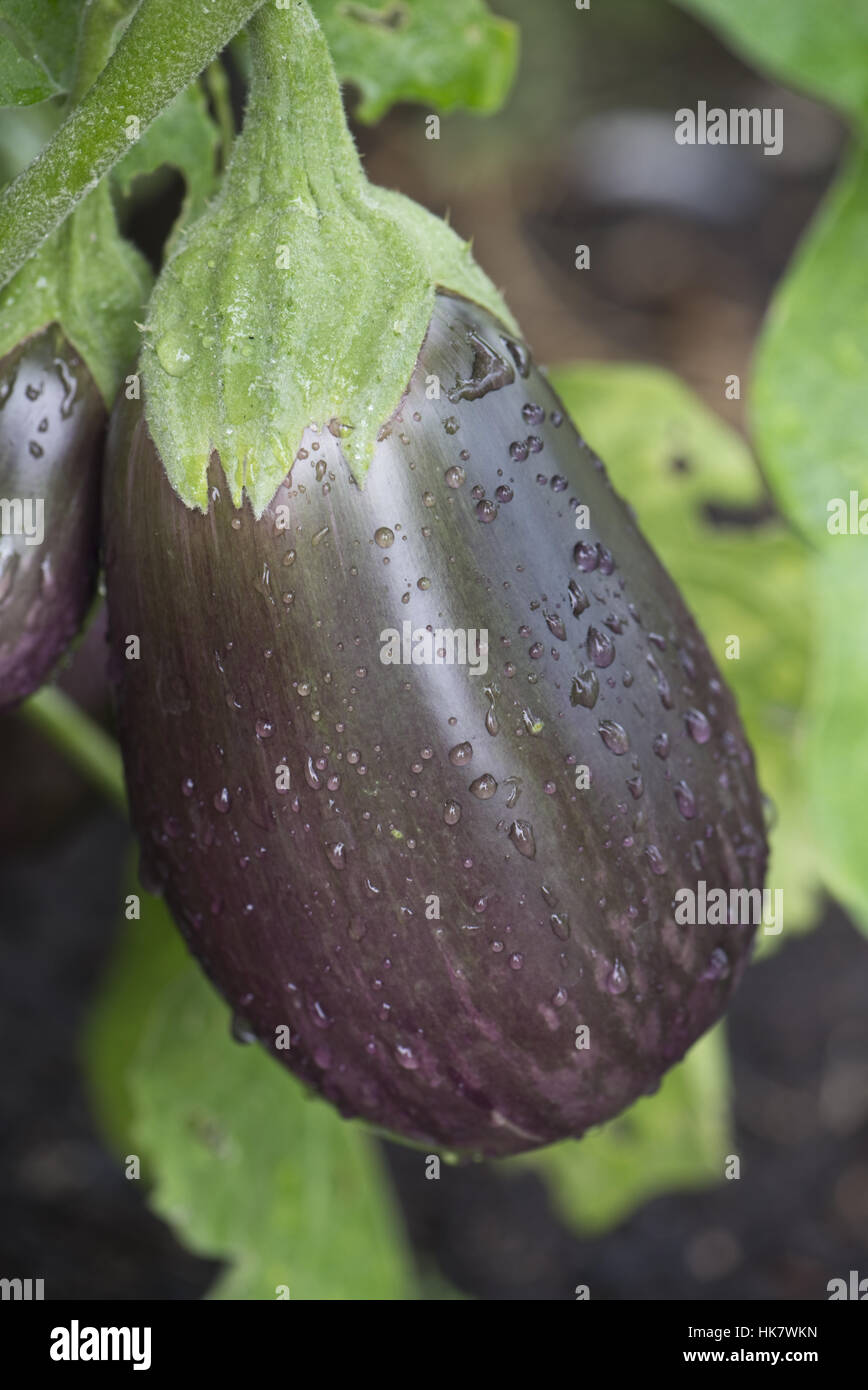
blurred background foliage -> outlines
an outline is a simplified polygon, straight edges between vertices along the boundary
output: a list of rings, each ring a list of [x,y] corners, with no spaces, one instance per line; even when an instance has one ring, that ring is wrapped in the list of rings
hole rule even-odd
[[[257,1050],[232,1040],[227,1010],[189,959],[162,906],[134,885],[113,839],[112,902],[140,893],[142,918],[122,923],[83,1034],[88,1093],[116,1155],[139,1154],[151,1208],[198,1257],[166,1296],[270,1298],[285,1284],[294,1298],[460,1297],[572,1297],[550,1270],[615,1259],[614,1296],[662,1296],[654,1270],[668,1246],[658,1231],[644,1285],[631,1282],[644,1203],[676,1192],[675,1224],[688,1224],[692,1189],[722,1217],[684,1238],[682,1296],[733,1295],[815,1297],[810,1258],[851,1258],[868,1243],[868,1041],[849,985],[865,967],[849,927],[829,924],[827,893],[868,926],[868,860],[862,851],[868,746],[868,538],[828,534],[827,502],[868,486],[864,442],[868,434],[868,168],[862,143],[868,112],[868,5],[819,7],[806,0],[622,0],[583,11],[549,0],[528,7],[511,0],[423,0],[360,5],[315,0],[342,78],[369,175],[450,217],[504,293],[570,411],[684,593],[739,700],[769,804],[772,856],[767,884],[784,890],[784,935],[757,939],[761,956],[733,1011],[753,1047],[743,1053],[722,1024],[665,1077],[659,1091],[584,1139],[478,1171],[446,1168],[438,1184],[424,1181],[425,1154],[383,1144],[315,1099]],[[151,130],[112,176],[122,225],[156,264],[176,214],[194,216],[209,195],[243,104],[245,49],[241,42]],[[57,126],[69,77],[67,52],[47,22],[43,62],[25,61],[56,0],[0,2],[0,100],[27,100],[0,118],[0,178],[13,178]],[[748,1152],[770,1173],[779,1154],[836,1174],[815,1213],[807,1177],[794,1176],[788,1217],[807,1204],[815,1220],[799,1258],[757,1285],[746,1275],[737,1201],[762,1204],[762,1187],[743,1198],[723,1181],[726,1155]],[[23,789],[14,810],[0,801],[0,825],[7,853],[46,839],[87,805],[85,785],[57,767],[34,728],[8,718],[0,726],[0,747]],[[785,150],[773,159],[750,147],[676,147],[672,113],[697,104],[782,108]],[[59,684],[93,718],[109,723],[99,615]],[[820,962],[837,1017],[824,1018],[818,1079],[799,1089],[813,1066],[803,979]],[[472,1202],[485,1272],[467,1272],[467,1251],[448,1218]],[[772,1019],[767,981],[786,981],[803,1014]],[[440,139],[424,138],[429,113],[442,113]],[[819,947],[793,940],[823,921]],[[590,270],[575,269],[576,245],[590,246]],[[492,1272],[511,1252],[525,1273]],[[723,392],[731,374],[742,382],[738,399]],[[739,658],[726,660],[730,635],[740,639]]]

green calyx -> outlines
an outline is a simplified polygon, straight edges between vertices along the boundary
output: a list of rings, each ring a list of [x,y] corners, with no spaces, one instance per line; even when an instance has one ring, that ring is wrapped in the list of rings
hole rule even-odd
[[[306,1],[264,5],[251,24],[252,81],[248,112],[218,199],[185,235],[163,270],[152,298],[141,362],[148,425],[174,488],[188,506],[208,509],[207,472],[212,450],[218,453],[236,505],[246,496],[260,516],[291,468],[306,427],[330,427],[341,436],[344,455],[361,483],[370,463],[379,429],[401,403],[429,323],[438,287],[480,302],[515,332],[515,325],[502,299],[472,258],[471,249],[447,225],[407,198],[368,184],[348,129],[329,49]]]
[[[0,357],[10,351],[17,343],[50,324],[57,323],[87,365],[108,408],[112,405],[125,370],[132,370],[139,339],[136,321],[144,316],[153,278],[146,260],[118,231],[109,185],[104,180],[0,292]]]

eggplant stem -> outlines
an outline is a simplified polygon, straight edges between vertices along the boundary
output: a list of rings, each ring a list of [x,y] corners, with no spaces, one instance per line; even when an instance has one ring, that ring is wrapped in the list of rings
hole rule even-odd
[[[116,741],[108,734],[73,701],[55,686],[45,686],[21,705],[19,713],[64,752],[68,758],[115,807],[126,814],[128,809],[121,753]]]

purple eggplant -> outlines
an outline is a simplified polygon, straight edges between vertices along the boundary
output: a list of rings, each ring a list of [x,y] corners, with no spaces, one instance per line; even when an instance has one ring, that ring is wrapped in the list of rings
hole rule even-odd
[[[217,456],[211,458],[208,512],[187,509],[168,481],[139,402],[120,401],[110,430],[104,510],[111,662],[131,806],[149,884],[163,892],[190,948],[250,1035],[343,1112],[409,1139],[462,1152],[502,1156],[582,1133],[645,1094],[723,1012],[750,952],[753,922],[681,925],[674,907],[679,890],[760,889],[768,851],[753,761],[732,699],[681,597],[523,345],[478,306],[442,293],[398,413],[383,426],[369,472],[359,485],[342,458],[340,425],[305,431],[291,472],[261,517],[232,505]]]
[[[90,373],[59,327],[53,324],[23,341],[0,361],[0,711],[12,708],[44,682],[79,629],[94,595],[98,562],[101,455],[106,421],[106,407]]]

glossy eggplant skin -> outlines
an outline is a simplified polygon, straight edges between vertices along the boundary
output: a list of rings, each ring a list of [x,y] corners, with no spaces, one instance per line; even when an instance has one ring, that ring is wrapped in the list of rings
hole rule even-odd
[[[753,925],[678,926],[672,905],[678,887],[761,887],[766,857],[760,792],[736,709],[680,596],[524,348],[478,307],[441,294],[405,400],[382,436],[363,488],[353,483],[333,433],[308,431],[290,476],[260,519],[230,503],[215,459],[209,512],[187,510],[170,487],[139,407],[123,402],[110,429],[104,514],[111,659],[132,811],[150,881],[162,890],[194,954],[230,1004],[274,1055],[341,1109],[415,1141],[473,1154],[506,1155],[584,1132],[646,1091],[722,1013],[749,954]],[[418,628],[488,630],[488,674],[457,664],[384,664],[382,632]],[[590,529],[576,530],[576,503],[590,507]],[[129,635],[140,637],[139,659],[125,659]],[[289,1051],[275,1040],[288,1024]]]
[[[107,412],[90,372],[58,326],[51,325],[25,340],[0,361],[0,615],[0,711],[11,709],[41,685],[80,628],[94,594],[98,563],[101,459]]]

